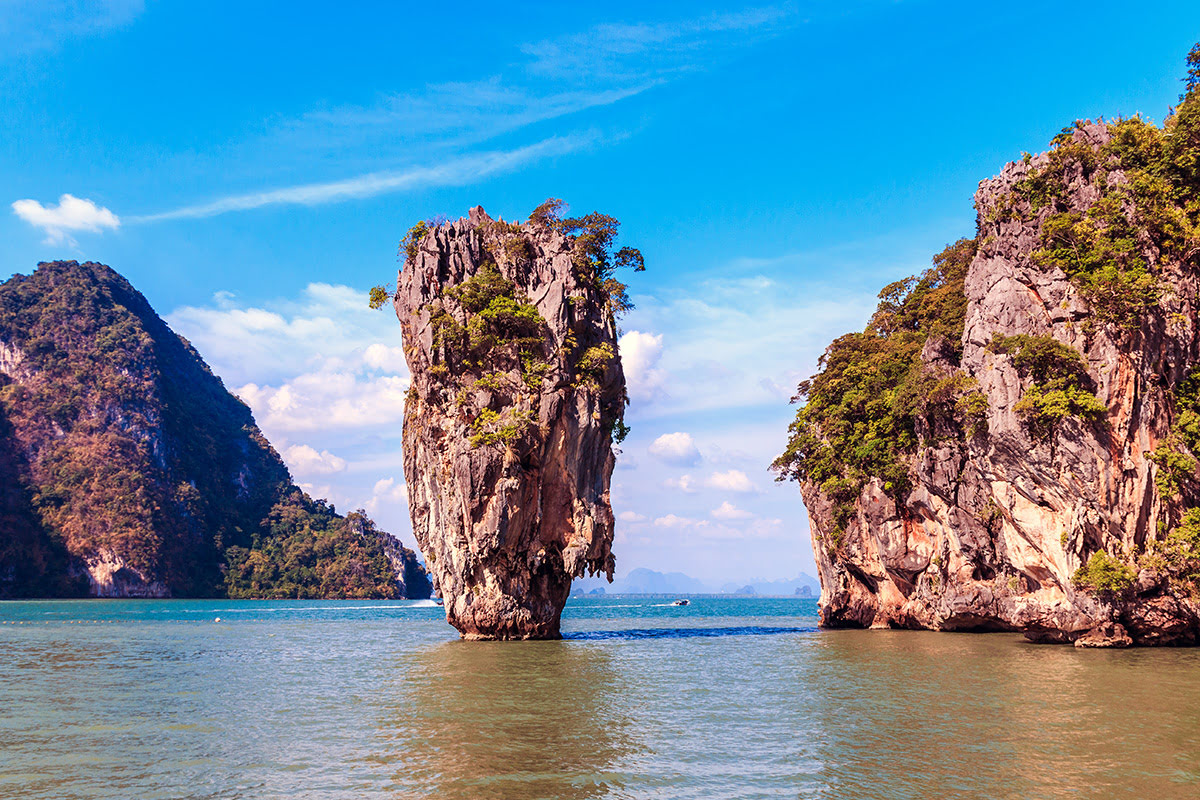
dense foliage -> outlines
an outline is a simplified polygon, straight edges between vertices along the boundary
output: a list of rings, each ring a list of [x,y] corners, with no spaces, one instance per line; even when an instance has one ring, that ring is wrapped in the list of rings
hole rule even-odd
[[[262,548],[265,558],[273,558],[271,515],[323,516],[292,483],[286,467],[256,427],[248,407],[226,391],[188,342],[175,335],[126,281],[103,264],[43,263],[31,276],[16,276],[0,287],[0,342],[22,355],[20,363],[0,388],[0,417],[8,421],[0,432],[0,473],[17,475],[4,497],[6,508],[26,522],[0,530],[0,581],[10,593],[41,595],[71,593],[79,582],[62,585],[65,563],[109,551],[179,596],[210,596],[225,593],[227,554]],[[54,564],[37,580],[19,580],[22,562]],[[386,570],[363,579],[364,586],[386,581]],[[337,528],[315,521],[311,528]]]
[[[525,225],[486,219],[476,227],[485,258],[474,275],[446,289],[427,306],[433,338],[431,374],[455,386],[454,403],[465,410],[472,401],[472,388],[489,392],[487,406],[476,411],[471,423],[472,446],[514,447],[536,428],[536,420],[512,407],[516,399],[529,391],[541,391],[547,378],[577,386],[598,386],[617,355],[614,345],[605,339],[616,333],[616,319],[632,307],[625,284],[614,277],[619,269],[645,270],[644,259],[636,248],[616,246],[620,223],[611,216],[595,213],[575,218],[564,217],[566,203],[552,198],[536,208]],[[600,304],[606,312],[601,329],[585,314],[571,310],[567,334],[554,353],[547,325],[537,309],[509,277],[531,267],[539,246],[537,241],[549,231],[567,237],[577,288],[567,300],[569,309],[583,309]],[[602,407],[602,422],[618,443],[626,434],[623,397]],[[401,251],[410,262],[435,225],[429,221],[416,224],[401,243]],[[372,309],[384,305],[392,295],[386,286],[372,287],[369,300]]]
[[[953,369],[926,368],[919,356],[927,341],[935,337],[953,364],[960,355],[966,300],[963,288],[966,271],[976,251],[976,241],[963,239],[947,247],[924,273],[884,287],[877,310],[863,333],[846,334],[833,342],[819,361],[820,372],[800,384],[796,400],[807,399],[791,425],[787,450],[772,464],[779,478],[813,482],[835,503],[834,522],[839,530],[849,520],[854,502],[868,478],[879,477],[888,491],[901,494],[910,483],[904,457],[918,446],[918,422],[924,418],[930,431],[938,427],[932,418],[953,423],[965,437],[978,429],[987,403],[970,379]]]
[[[1120,560],[1108,555],[1105,551],[1100,550],[1092,554],[1086,564],[1078,568],[1071,579],[1076,586],[1100,593],[1120,594],[1132,586],[1136,577],[1134,571]]]
[[[400,559],[401,555],[393,539],[376,529],[373,523],[361,510],[342,517],[323,501],[313,501],[297,491],[272,509],[260,534],[254,536],[249,547],[235,546],[227,549],[225,583],[227,595],[232,598],[389,598],[430,595],[428,576],[414,565],[405,565],[402,583],[396,580],[391,556]]]
[[[1031,381],[1014,407],[1015,411],[1023,416],[1034,431],[1048,435],[1064,418],[1071,417],[1099,421],[1104,419],[1108,409],[1090,390],[1092,382],[1082,358],[1078,351],[1048,336],[1015,335],[1011,336],[996,335],[989,346],[992,352],[1010,355],[1020,376]]]
[[[1194,77],[1200,67],[1200,44],[1188,55],[1188,74],[1180,105],[1160,128],[1138,116],[1107,123],[1109,141],[1096,147],[1082,132],[1086,124],[1078,121],[1055,138],[1045,160],[1016,185],[1012,202],[995,209],[1002,218],[1022,213],[1020,201],[1025,200],[1030,211],[1044,213],[1041,248],[1033,254],[1038,264],[1061,269],[1075,282],[1092,308],[1095,321],[1121,331],[1139,329],[1146,311],[1155,306],[1164,292],[1160,276],[1168,266],[1193,264],[1200,247],[1200,90]],[[1102,190],[1081,209],[1070,187],[1079,177]],[[1155,245],[1147,249],[1147,238]]]

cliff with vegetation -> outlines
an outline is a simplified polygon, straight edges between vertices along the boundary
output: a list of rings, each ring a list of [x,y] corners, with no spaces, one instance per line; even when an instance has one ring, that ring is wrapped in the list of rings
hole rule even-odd
[[[800,481],[822,583],[821,618],[823,625],[1019,631],[1036,640],[1094,646],[1196,644],[1200,639],[1200,85],[1200,45],[1189,56],[1185,95],[1161,127],[1139,118],[1077,123],[1055,138],[1049,152],[1012,163],[977,189],[977,234],[947,248],[924,274],[887,286],[867,330],[841,337],[827,349],[818,373],[799,387],[800,408],[786,450],[774,464],[781,477]]]
[[[403,447],[413,529],[445,604],[447,619],[467,638],[556,638],[559,634],[559,617],[574,577],[602,572],[611,582],[613,517],[609,501],[609,483],[614,464],[613,442],[624,437],[625,384],[617,347],[616,317],[630,306],[624,286],[613,274],[620,267],[642,270],[642,255],[632,248],[614,249],[618,222],[601,214],[562,220],[560,201],[547,201],[522,225],[492,219],[479,207],[455,222],[418,223],[401,245],[405,260],[394,298],[413,382],[405,409]],[[384,303],[389,295],[380,286],[372,302]]]
[[[258,430],[248,407],[229,393],[187,341],[173,333],[132,286],[109,267],[96,263],[54,262],[0,284],[0,597],[82,596],[129,597],[206,596],[255,597],[428,597],[428,579],[414,554],[357,512],[343,518],[321,500],[312,500],[294,485],[283,462]]]

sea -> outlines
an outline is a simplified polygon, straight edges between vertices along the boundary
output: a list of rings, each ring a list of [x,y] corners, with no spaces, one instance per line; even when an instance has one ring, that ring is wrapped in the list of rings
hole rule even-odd
[[[564,613],[561,642],[461,642],[432,601],[45,601],[0,603],[0,798],[164,798],[639,798],[1200,798],[1200,651],[1185,649],[1086,650],[1029,644],[1019,635],[818,629],[816,601],[798,598],[693,597],[686,607],[650,596],[572,597]]]

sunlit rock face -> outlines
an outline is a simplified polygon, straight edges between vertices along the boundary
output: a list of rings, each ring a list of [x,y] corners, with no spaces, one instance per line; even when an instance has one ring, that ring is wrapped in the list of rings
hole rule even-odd
[[[910,486],[898,496],[877,477],[866,481],[845,524],[835,522],[835,500],[813,481],[802,483],[822,585],[821,621],[828,626],[1024,631],[1032,640],[1121,647],[1129,636],[1135,644],[1195,644],[1200,638],[1200,616],[1189,577],[1168,580],[1160,554],[1181,564],[1170,534],[1200,502],[1193,462],[1180,441],[1171,438],[1188,406],[1180,397],[1200,360],[1197,301],[1200,285],[1193,255],[1173,256],[1164,243],[1161,231],[1122,189],[1131,179],[1116,154],[1110,125],[1089,123],[1070,132],[1065,155],[1054,161],[1046,154],[1008,165],[999,176],[982,182],[976,195],[978,248],[965,277],[966,317],[958,364],[937,341],[928,341],[920,358],[930,370],[959,371],[986,397],[986,416],[972,433],[918,421],[918,448],[906,457]],[[1133,234],[1128,242],[1162,288],[1155,300],[1119,322],[1102,312],[1112,297],[1088,293],[1044,252],[1063,245],[1047,223],[1096,215],[1122,215]],[[1083,383],[1105,407],[1093,420],[1069,412],[1048,429],[1034,427],[1027,412],[1033,382],[1009,349],[995,346],[996,337],[1049,337],[1079,354],[1087,376]],[[1120,566],[1113,588],[1089,586],[1079,572],[1098,553]],[[1039,200],[1032,176],[1050,171],[1062,190],[1052,203]],[[1161,488],[1166,462],[1154,453],[1177,453],[1184,467],[1168,492]],[[1070,265],[1073,255],[1059,251],[1059,260]]]
[[[598,283],[579,271],[572,240],[548,225],[515,225],[494,221],[478,206],[465,218],[431,227],[413,242],[398,282],[394,305],[401,324],[412,385],[404,411],[403,454],[413,528],[445,606],[447,618],[466,638],[558,638],[560,615],[574,577],[603,572],[611,581],[613,518],[609,500],[613,428],[620,425],[626,398],[612,311]]]

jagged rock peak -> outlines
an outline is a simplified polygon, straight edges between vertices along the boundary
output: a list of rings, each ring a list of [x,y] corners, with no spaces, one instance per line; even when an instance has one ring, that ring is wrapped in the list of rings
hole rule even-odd
[[[613,268],[632,262],[611,251],[616,221],[594,215],[578,220],[560,220],[550,211],[520,225],[494,220],[476,206],[465,219],[415,226],[402,245],[406,258],[394,299],[413,382],[405,408],[403,454],[413,528],[444,602],[448,621],[467,638],[553,638],[559,636],[559,617],[574,577],[603,572],[611,581],[613,518],[608,484],[614,465],[613,440],[624,432],[625,382],[618,351],[615,317],[626,305],[624,286],[611,277]],[[610,234],[597,240],[598,220]]]

